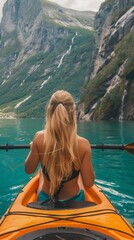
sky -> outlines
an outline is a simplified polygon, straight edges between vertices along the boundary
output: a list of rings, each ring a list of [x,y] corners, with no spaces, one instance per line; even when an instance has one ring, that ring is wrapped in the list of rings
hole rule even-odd
[[[104,2],[104,0],[51,0],[51,2],[54,2],[64,7],[70,8],[83,11],[85,10],[98,11],[99,7],[102,2]],[[3,6],[6,1],[7,0],[0,0],[0,19],[1,21],[2,14],[2,10]]]
[[[0,19],[1,21],[2,14],[2,10],[3,6],[6,1],[7,0],[0,0]]]

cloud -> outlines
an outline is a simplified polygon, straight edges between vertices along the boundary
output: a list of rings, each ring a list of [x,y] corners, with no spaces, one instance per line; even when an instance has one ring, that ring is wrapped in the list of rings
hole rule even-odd
[[[70,8],[82,11],[86,10],[93,11],[98,11],[99,8],[101,3],[105,1],[103,0],[50,0],[48,1],[54,2],[64,7],[69,8]],[[0,0],[0,19],[1,21],[2,14],[2,10],[3,6],[6,1],[7,0]]]
[[[85,10],[98,11],[98,10],[100,6],[100,4],[105,0],[50,0],[48,1],[54,2],[64,7],[72,8],[78,10],[83,10],[81,11]]]
[[[6,1],[7,0],[0,0],[0,20],[2,16],[2,10],[3,6]]]

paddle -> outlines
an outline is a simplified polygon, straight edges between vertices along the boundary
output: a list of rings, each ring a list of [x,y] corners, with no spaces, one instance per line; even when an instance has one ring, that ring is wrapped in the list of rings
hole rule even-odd
[[[101,149],[103,150],[108,149],[121,150],[125,150],[130,153],[133,154],[134,154],[134,143],[129,143],[131,144],[124,145],[120,145],[104,144],[95,144],[91,145],[91,148],[94,149]],[[28,145],[11,145],[5,144],[7,145],[0,145],[0,150],[5,150],[7,151],[13,149],[28,149],[31,147]]]
[[[123,145],[115,145],[105,144],[91,145],[91,148],[94,149],[102,149],[103,150],[108,149],[121,150],[125,150],[130,153],[133,154],[134,154],[134,143],[129,143],[131,144]]]

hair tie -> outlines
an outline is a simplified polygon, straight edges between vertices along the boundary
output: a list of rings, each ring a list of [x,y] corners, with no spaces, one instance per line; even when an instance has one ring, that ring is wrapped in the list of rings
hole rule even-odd
[[[56,107],[60,104],[62,104],[64,106],[63,102],[59,101],[61,102],[54,102],[50,104],[54,106]]]
[[[58,104],[62,104],[63,106],[63,102],[58,102]]]

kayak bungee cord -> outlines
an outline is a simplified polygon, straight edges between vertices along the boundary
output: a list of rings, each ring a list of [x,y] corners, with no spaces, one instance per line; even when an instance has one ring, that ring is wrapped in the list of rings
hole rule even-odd
[[[65,216],[69,216],[66,218],[62,218],[58,216],[60,215],[52,214],[41,214],[44,216],[40,216],[40,214],[36,215],[38,214],[36,213],[31,214],[28,212],[9,212],[5,217],[9,215],[20,215],[40,217],[44,217],[55,218],[52,220],[47,222],[43,222],[38,224],[34,224],[30,226],[16,229],[16,230],[9,231],[5,233],[1,234],[0,235],[1,236],[3,236],[9,234],[26,229],[31,228],[37,226],[45,225],[48,224],[53,223],[64,220],[71,222],[79,223],[85,225],[89,226],[93,226],[106,229],[115,231],[121,233],[122,233],[131,237],[133,237],[133,236],[134,230],[133,232],[129,225],[128,226],[129,228],[132,232],[132,234],[124,232],[124,231],[117,229],[109,227],[102,226],[97,224],[88,223],[84,222],[82,222],[79,220],[74,220],[74,218],[85,217],[85,214],[83,213],[68,215],[70,214],[63,215]],[[97,214],[93,214],[91,215],[86,213],[86,217],[90,216],[88,217],[104,214],[118,214],[121,218],[121,215],[115,211],[110,209],[110,212],[106,212]],[[95,210],[97,211],[91,211],[93,212],[97,212],[100,210]],[[107,209],[103,209],[103,211],[107,211]],[[126,222],[123,217],[124,222],[126,223]],[[84,216],[81,216],[82,215]]]
[[[95,224],[82,222],[78,220],[76,220],[72,219],[77,217],[77,214],[76,216],[65,218],[65,219],[57,217],[53,217],[54,219],[54,220],[46,222],[43,222],[38,224],[34,224],[30,226],[22,228],[18,228],[18,229],[6,232],[7,233],[0,234],[0,236],[2,236],[13,233],[19,231],[30,228],[38,226],[45,225],[51,223],[53,223],[64,220],[71,222],[79,223],[87,226],[93,226],[106,229],[114,231],[121,233],[122,233],[128,236],[132,237],[134,236],[129,233],[127,233],[121,230],[109,227],[107,227]],[[130,227],[130,229],[132,232],[133,233],[132,229]],[[50,216],[49,215],[47,216],[51,217],[51,213]],[[109,214],[107,213],[102,213],[105,214]],[[27,214],[23,214],[26,215],[27,217]],[[119,216],[121,215],[119,214],[118,214]],[[38,217],[40,216],[35,216]],[[95,215],[97,215],[96,213]],[[80,217],[79,215],[78,217]],[[111,215],[111,212],[110,213]]]
[[[90,213],[92,213],[90,214],[98,212],[101,214],[101,212],[108,211],[110,211],[112,214],[113,212],[118,214],[118,211],[113,209],[114,210],[110,209],[101,209],[99,210],[95,210],[87,212],[83,212],[79,213],[68,214],[60,215],[61,217],[67,216],[66,217],[70,216],[72,217],[79,216],[77,217],[84,215],[85,217],[88,213],[89,216]],[[11,212],[9,211],[8,213],[3,216],[6,216],[17,213],[21,213],[28,214],[30,213],[32,216],[32,214],[37,215],[35,214],[41,215],[46,217],[47,216],[55,217],[59,216],[59,214],[50,214],[33,212],[25,212],[17,211]],[[48,211],[50,210],[45,210]],[[56,208],[55,210],[57,210]]]
[[[69,217],[69,219],[73,218],[84,217],[89,217],[106,214],[116,214],[118,213],[114,210],[109,209],[106,209],[102,210],[98,211],[100,210],[98,210],[90,212],[85,213],[71,214],[64,214],[62,217],[62,214],[59,218],[59,215],[53,214],[42,214],[34,212],[33,213],[27,212],[21,212],[17,211],[13,212],[9,212],[8,214],[5,214],[5,217],[12,215],[21,215],[25,216],[40,217],[45,218],[43,217],[49,218],[53,218],[61,220],[67,220]],[[64,218],[65,217],[67,218]]]

